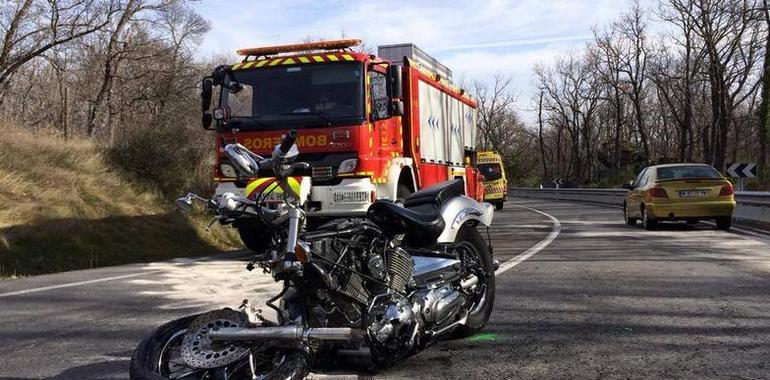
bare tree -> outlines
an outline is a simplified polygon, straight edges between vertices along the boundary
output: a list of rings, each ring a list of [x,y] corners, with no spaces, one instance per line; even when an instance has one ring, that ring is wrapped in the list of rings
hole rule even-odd
[[[116,0],[18,0],[5,2],[1,7],[6,8],[1,13],[5,19],[0,22],[4,35],[0,49],[0,102],[2,102],[11,77],[25,64],[35,58],[39,57],[53,48],[98,31],[108,24],[113,14],[120,6]]]
[[[765,53],[761,77],[762,88],[761,89],[761,97],[759,109],[759,120],[757,124],[757,131],[760,151],[759,160],[760,167],[767,173],[768,155],[768,141],[770,138],[770,2],[767,0],[763,0],[760,12],[764,19],[765,25]]]
[[[710,96],[712,124],[709,140],[704,147],[704,154],[709,162],[720,169],[724,168],[728,134],[736,107],[744,102],[756,89],[760,82],[752,80],[765,41],[762,37],[762,31],[756,9],[758,4],[756,0],[728,0],[718,1],[698,0],[693,2],[692,11],[689,15],[697,33],[703,42],[708,64],[707,69],[710,87]]]

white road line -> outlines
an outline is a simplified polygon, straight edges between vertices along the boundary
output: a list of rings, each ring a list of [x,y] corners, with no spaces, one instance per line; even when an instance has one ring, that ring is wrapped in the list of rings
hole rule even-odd
[[[0,293],[0,298],[8,297],[18,295],[41,292],[51,290],[73,287],[97,283],[117,280],[148,275],[149,275],[160,271],[151,271],[147,272],[137,273],[132,274],[109,277],[97,279],[76,282],[29,289],[5,293]]]
[[[522,253],[501,264],[497,271],[495,273],[498,275],[504,273],[537,253],[545,248],[553,242],[559,234],[561,230],[561,224],[559,220],[553,216],[549,214],[536,209],[521,205],[515,204],[510,204],[513,206],[526,209],[537,213],[547,217],[552,221],[552,228],[550,233],[545,238]]]
[[[559,234],[561,230],[561,224],[559,220],[551,215],[536,209],[521,205],[511,204],[511,206],[522,208],[538,213],[549,218],[552,222],[552,228],[550,233],[541,241],[520,254],[501,264],[495,274],[501,274],[509,270],[545,248],[553,242]],[[49,286],[22,290],[13,292],[4,293],[0,293],[0,298],[59,289],[79,286],[110,281],[136,277],[148,275],[160,271],[144,272],[83,281]]]

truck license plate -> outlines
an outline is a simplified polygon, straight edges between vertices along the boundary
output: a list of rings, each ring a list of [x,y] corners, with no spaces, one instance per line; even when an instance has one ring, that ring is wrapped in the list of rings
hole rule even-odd
[[[702,197],[706,197],[710,194],[707,190],[684,190],[679,192],[680,196],[680,197],[685,198]]]

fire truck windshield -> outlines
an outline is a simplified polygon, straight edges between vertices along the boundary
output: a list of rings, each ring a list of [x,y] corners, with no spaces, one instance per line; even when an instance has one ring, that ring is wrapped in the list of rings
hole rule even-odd
[[[226,90],[222,92],[221,104],[230,108],[230,127],[247,128],[259,128],[282,127],[289,123],[298,126],[311,126],[360,123],[364,117],[363,76],[363,65],[359,62],[346,62],[274,67],[233,71],[233,78],[243,88],[236,92]]]

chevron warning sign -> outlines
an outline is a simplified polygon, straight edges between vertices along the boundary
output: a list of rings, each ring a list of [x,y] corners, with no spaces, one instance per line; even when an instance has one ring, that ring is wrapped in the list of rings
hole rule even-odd
[[[731,177],[740,178],[755,178],[757,173],[755,163],[732,163],[727,167],[727,172]]]

